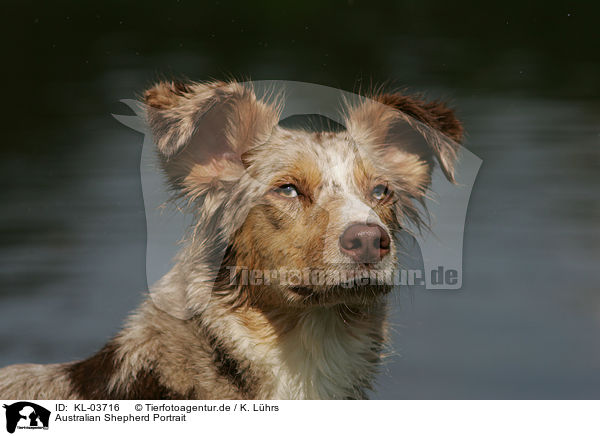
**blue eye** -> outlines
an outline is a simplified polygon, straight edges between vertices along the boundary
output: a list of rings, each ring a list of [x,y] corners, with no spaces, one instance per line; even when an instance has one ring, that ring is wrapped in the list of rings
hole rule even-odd
[[[388,190],[387,186],[383,185],[384,184],[380,184],[376,186],[372,190],[371,194],[374,199],[378,200],[382,200],[386,198],[389,194],[389,190]]]
[[[286,184],[274,189],[275,192],[284,197],[290,198],[294,198],[298,196],[298,191],[296,187],[294,185],[290,184]]]

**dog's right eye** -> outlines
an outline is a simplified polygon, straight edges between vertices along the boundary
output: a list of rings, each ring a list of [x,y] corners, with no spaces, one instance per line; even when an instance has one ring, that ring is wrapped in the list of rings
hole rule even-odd
[[[298,196],[298,191],[296,187],[294,185],[290,184],[280,185],[279,187],[274,189],[275,192],[284,197],[289,198],[294,198]]]

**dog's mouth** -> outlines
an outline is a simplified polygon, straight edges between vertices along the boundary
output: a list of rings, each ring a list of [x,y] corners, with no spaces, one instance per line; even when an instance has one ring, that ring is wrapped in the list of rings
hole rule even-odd
[[[327,300],[331,298],[342,299],[368,295],[375,296],[385,294],[391,291],[393,286],[386,281],[378,280],[371,280],[364,278],[360,279],[322,285],[301,285],[287,286],[288,291],[306,300],[312,299],[321,300]]]
[[[376,301],[380,301],[381,297],[389,293],[393,287],[386,285],[381,286],[347,287],[336,286],[325,288],[316,287],[296,286],[288,288],[289,294],[293,296],[290,301],[303,306],[329,306],[341,304],[368,305]]]
[[[315,289],[304,286],[293,286],[289,288],[292,292],[302,297],[309,297],[315,293]]]
[[[388,265],[380,264],[337,264],[319,268],[318,267],[294,269],[285,268],[253,270],[240,267],[224,267],[219,282],[226,287],[235,286],[247,288],[256,298],[260,298],[266,288],[284,297],[283,301],[287,301],[293,304],[310,305],[323,305],[353,302],[365,302],[372,298],[376,298],[391,291],[393,287],[393,270]]]

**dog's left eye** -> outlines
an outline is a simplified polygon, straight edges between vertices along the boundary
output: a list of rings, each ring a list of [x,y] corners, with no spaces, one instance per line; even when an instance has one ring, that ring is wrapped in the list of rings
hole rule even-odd
[[[377,200],[382,200],[386,198],[389,194],[389,190],[387,186],[382,184],[378,184],[380,185],[375,186],[372,191],[371,194],[372,197]]]
[[[296,187],[294,185],[290,184],[287,184],[280,186],[274,190],[275,192],[284,197],[291,198],[297,197],[298,195],[298,191]]]

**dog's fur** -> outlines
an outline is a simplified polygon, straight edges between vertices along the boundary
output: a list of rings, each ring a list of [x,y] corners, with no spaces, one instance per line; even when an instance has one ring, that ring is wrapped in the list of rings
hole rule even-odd
[[[435,159],[450,181],[463,127],[446,105],[400,94],[375,94],[345,108],[345,129],[299,129],[280,126],[278,102],[259,100],[251,88],[236,82],[188,83],[161,82],[145,93],[146,118],[155,140],[162,168],[177,198],[184,199],[196,220],[172,270],[152,290],[151,295],[129,319],[124,329],[94,356],[79,362],[48,365],[16,365],[0,370],[0,398],[13,399],[364,399],[370,387],[386,340],[385,297],[391,286],[362,285],[354,276],[346,283],[336,282],[297,287],[274,279],[257,284],[233,283],[228,274],[234,266],[261,270],[336,271],[353,267],[361,271],[390,272],[397,263],[398,236],[403,220],[421,221],[416,202],[422,202],[429,186]],[[351,223],[375,223],[392,235],[390,253],[370,266],[355,263],[339,249],[339,236]],[[376,184],[385,184],[389,192],[385,198],[376,200],[369,194]],[[281,195],[280,185],[296,185],[299,196],[291,198]]]

